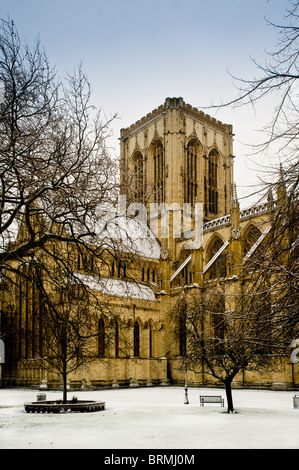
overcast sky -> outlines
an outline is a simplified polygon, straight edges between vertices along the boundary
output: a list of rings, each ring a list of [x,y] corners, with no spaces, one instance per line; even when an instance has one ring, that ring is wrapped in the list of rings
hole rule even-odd
[[[166,97],[182,97],[188,103],[201,109],[212,104],[218,104],[237,95],[236,85],[230,74],[243,78],[252,78],[258,74],[250,56],[262,63],[266,56],[265,51],[273,51],[277,39],[275,29],[267,24],[265,17],[271,21],[281,23],[285,14],[286,0],[73,0],[0,0],[0,17],[13,19],[22,38],[31,44],[34,38],[39,37],[52,66],[56,66],[59,75],[64,76],[67,71],[71,72],[81,62],[93,88],[93,103],[108,115],[118,112],[119,118],[113,125],[114,138],[109,142],[119,154],[118,136],[122,127],[126,127],[163,103]],[[250,108],[211,110],[203,110],[225,123],[234,125],[235,178],[240,196],[248,191],[246,187],[256,182],[256,162],[266,163],[264,157],[250,156],[251,149],[244,144],[253,144],[261,140],[258,130],[271,119],[271,100],[266,101],[254,111]]]

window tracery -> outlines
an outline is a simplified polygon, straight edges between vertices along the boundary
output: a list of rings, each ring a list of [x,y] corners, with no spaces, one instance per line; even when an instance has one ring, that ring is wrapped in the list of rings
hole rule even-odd
[[[251,225],[247,232],[244,243],[244,250],[243,248],[244,255],[246,255],[259,238],[261,236],[261,232],[255,225]]]
[[[101,357],[105,356],[105,327],[103,318],[100,318],[99,322],[98,323],[98,356]]]
[[[193,205],[196,203],[198,195],[198,178],[199,156],[199,145],[197,141],[193,140],[187,145],[186,158],[186,182],[185,197],[185,201]]]
[[[154,143],[153,150],[154,172],[154,199],[155,203],[160,204],[165,202],[165,194],[164,175],[165,171],[164,152],[163,146],[160,140]]]
[[[226,266],[227,262],[227,256],[225,253],[221,253],[218,257],[212,264],[208,272],[209,272],[209,279],[211,280],[221,278],[225,278],[227,274],[227,270]],[[223,245],[222,241],[218,236],[214,241],[209,251],[209,255],[208,260],[209,261],[213,258]]]
[[[140,326],[137,320],[134,323],[134,357],[136,357],[140,356]]]
[[[217,150],[213,149],[209,154],[208,161],[208,186],[207,190],[208,194],[208,209],[210,213],[216,215],[218,212],[218,173],[217,175],[218,169],[218,157],[219,155]]]
[[[144,178],[143,157],[141,153],[142,152],[137,152],[134,157],[134,200],[138,202],[142,202],[143,201],[144,191]]]

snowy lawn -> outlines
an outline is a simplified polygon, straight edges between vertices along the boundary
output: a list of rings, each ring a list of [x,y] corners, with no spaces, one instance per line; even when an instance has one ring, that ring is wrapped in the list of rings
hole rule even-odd
[[[184,404],[184,387],[160,387],[149,388],[117,389],[87,392],[69,392],[69,400],[75,395],[80,399],[97,400],[106,402],[106,410],[92,413],[29,414],[24,411],[24,402],[36,401],[38,390],[0,389],[0,449],[53,449],[66,448],[123,449],[270,449],[299,449],[299,409],[293,408],[293,397],[296,392],[252,390],[232,390],[236,414],[227,414],[225,392],[221,389],[204,389],[192,388],[188,390],[189,404]],[[208,395],[222,395],[225,399],[225,408],[218,405],[199,406],[199,394]],[[45,391],[48,400],[63,398],[61,392]]]

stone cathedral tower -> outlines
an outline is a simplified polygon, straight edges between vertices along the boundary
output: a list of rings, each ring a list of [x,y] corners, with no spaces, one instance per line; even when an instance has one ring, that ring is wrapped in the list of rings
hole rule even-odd
[[[195,240],[195,205],[201,206],[201,216],[205,223],[226,216],[230,211],[233,194],[233,139],[232,126],[222,123],[184,102],[183,98],[166,98],[165,103],[126,129],[121,129],[121,181],[128,189],[129,200],[144,204],[147,208],[148,222],[161,243],[162,260],[169,261],[163,264],[161,269],[162,289],[169,291],[171,280],[177,267],[192,255],[192,265],[196,267],[189,274],[186,267],[184,274],[186,282],[201,282],[196,273],[202,273],[201,257],[196,250],[192,252],[186,248],[188,240],[192,244]],[[163,232],[162,211],[167,214],[167,233]]]
[[[159,204],[164,203],[168,205],[176,203],[182,208],[184,203],[190,203],[193,207],[196,201],[204,204],[204,220],[207,221],[224,216],[229,213],[232,198],[233,182],[233,139],[232,126],[221,123],[188,104],[181,98],[166,98],[165,103],[126,129],[121,129],[121,171],[122,183],[130,174],[133,194],[136,201],[146,201]]]

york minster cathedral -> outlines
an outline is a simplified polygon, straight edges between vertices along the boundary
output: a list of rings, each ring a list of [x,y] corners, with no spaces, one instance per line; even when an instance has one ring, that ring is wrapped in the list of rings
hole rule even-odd
[[[96,267],[82,256],[78,255],[75,268],[78,276],[108,307],[113,314],[97,319],[97,335],[93,338],[95,357],[87,366],[78,367],[68,375],[69,389],[98,389],[104,387],[129,387],[185,384],[186,377],[190,386],[220,386],[219,381],[209,373],[204,365],[190,368],[186,365],[187,347],[183,326],[175,332],[173,310],[183,296],[197,296],[202,292],[222,292],[223,312],[231,309],[230,300],[239,297],[245,282],[242,273],[245,265],[258,251],[269,233],[271,215],[283,192],[283,188],[263,202],[247,209],[240,209],[234,175],[233,133],[232,125],[222,123],[188,104],[181,98],[167,98],[164,103],[120,133],[120,187],[126,188],[120,196],[126,216],[126,228],[133,238],[132,252],[126,264],[120,265],[112,258],[108,269],[103,269],[100,276]],[[38,319],[34,319],[35,300],[33,289],[23,286],[19,294],[1,285],[1,327],[15,332],[4,337],[5,360],[2,364],[1,386],[60,388],[61,377],[47,369],[39,345]],[[245,369],[237,374],[233,382],[234,387],[265,387],[273,389],[290,389],[299,383],[299,367],[286,356],[276,369],[261,371]]]

